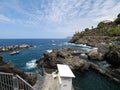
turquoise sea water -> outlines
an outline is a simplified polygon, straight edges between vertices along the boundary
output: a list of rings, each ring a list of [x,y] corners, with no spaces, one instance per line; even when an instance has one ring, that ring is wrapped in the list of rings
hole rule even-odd
[[[69,47],[77,49],[86,50],[88,50],[92,48],[85,45],[79,45],[75,46],[74,44],[66,43],[69,41],[66,39],[0,39],[0,46],[5,46],[16,45],[27,44],[34,45],[35,47],[28,49],[26,49],[20,50],[20,54],[15,55],[11,56],[10,53],[11,52],[4,52],[0,53],[0,56],[2,56],[6,62],[11,62],[15,63],[16,67],[17,67],[25,71],[29,71],[36,72],[36,64],[34,62],[41,57],[42,57],[43,54],[48,52],[49,51],[53,49],[57,49],[65,47]],[[90,70],[85,73],[75,72],[74,73],[76,77],[77,78],[73,79],[73,85],[75,86],[76,90],[120,90],[120,85],[116,84],[102,76],[91,70]]]

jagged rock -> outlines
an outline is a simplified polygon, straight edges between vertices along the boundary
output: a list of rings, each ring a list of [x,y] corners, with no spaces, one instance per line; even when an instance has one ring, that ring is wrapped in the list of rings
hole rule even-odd
[[[120,65],[120,52],[117,50],[110,50],[109,52],[105,54],[104,59],[110,64],[115,67],[119,67]]]
[[[103,60],[103,54],[97,51],[97,50],[93,50],[89,52],[88,55],[88,59],[93,60]]]
[[[64,48],[66,49],[53,50],[53,52],[46,54],[44,54],[44,55],[41,59],[36,62],[38,65],[39,66],[43,65],[45,68],[50,68],[48,69],[52,68],[50,69],[56,69],[57,68],[57,64],[65,64],[69,65],[71,69],[81,71],[87,70],[89,68],[90,64],[86,61],[82,59],[79,58],[79,56],[73,56],[73,52],[75,52],[75,50],[68,48]]]

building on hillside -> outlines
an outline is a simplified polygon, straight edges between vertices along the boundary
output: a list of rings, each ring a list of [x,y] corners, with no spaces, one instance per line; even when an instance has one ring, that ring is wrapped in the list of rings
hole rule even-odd
[[[105,20],[101,22],[105,23],[111,23],[113,21],[107,20]]]

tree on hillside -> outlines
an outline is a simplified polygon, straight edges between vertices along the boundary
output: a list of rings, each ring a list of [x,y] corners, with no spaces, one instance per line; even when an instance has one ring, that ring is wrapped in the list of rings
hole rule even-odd
[[[120,17],[120,13],[119,13],[117,17]]]
[[[97,26],[97,28],[102,28],[106,25],[102,22],[100,22]]]
[[[114,23],[117,25],[120,24],[120,17],[116,18],[118,19],[115,19]]]
[[[86,33],[89,29],[90,28],[85,28]]]
[[[118,25],[119,23],[120,25],[120,12],[117,17],[114,22],[114,23]]]

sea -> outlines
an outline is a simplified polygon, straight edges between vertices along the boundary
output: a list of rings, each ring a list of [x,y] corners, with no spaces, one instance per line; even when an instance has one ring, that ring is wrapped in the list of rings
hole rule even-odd
[[[38,60],[42,57],[44,53],[48,53],[52,51],[53,49],[66,48],[64,47],[71,48],[82,50],[89,50],[93,49],[92,47],[81,44],[77,45],[76,44],[68,43],[69,39],[0,39],[0,46],[7,46],[16,45],[27,44],[35,46],[33,48],[25,49],[20,50],[20,53],[15,55],[10,55],[10,52],[2,52],[1,51],[0,56],[2,56],[5,62],[13,62],[17,68],[19,68],[26,72],[37,72],[37,65],[35,64],[36,60]],[[74,71],[75,76],[76,76],[73,80],[73,84],[75,88],[75,90],[120,90],[120,85],[112,81],[111,81],[105,77],[99,74],[92,70],[88,70],[88,71],[82,73],[80,72]]]

